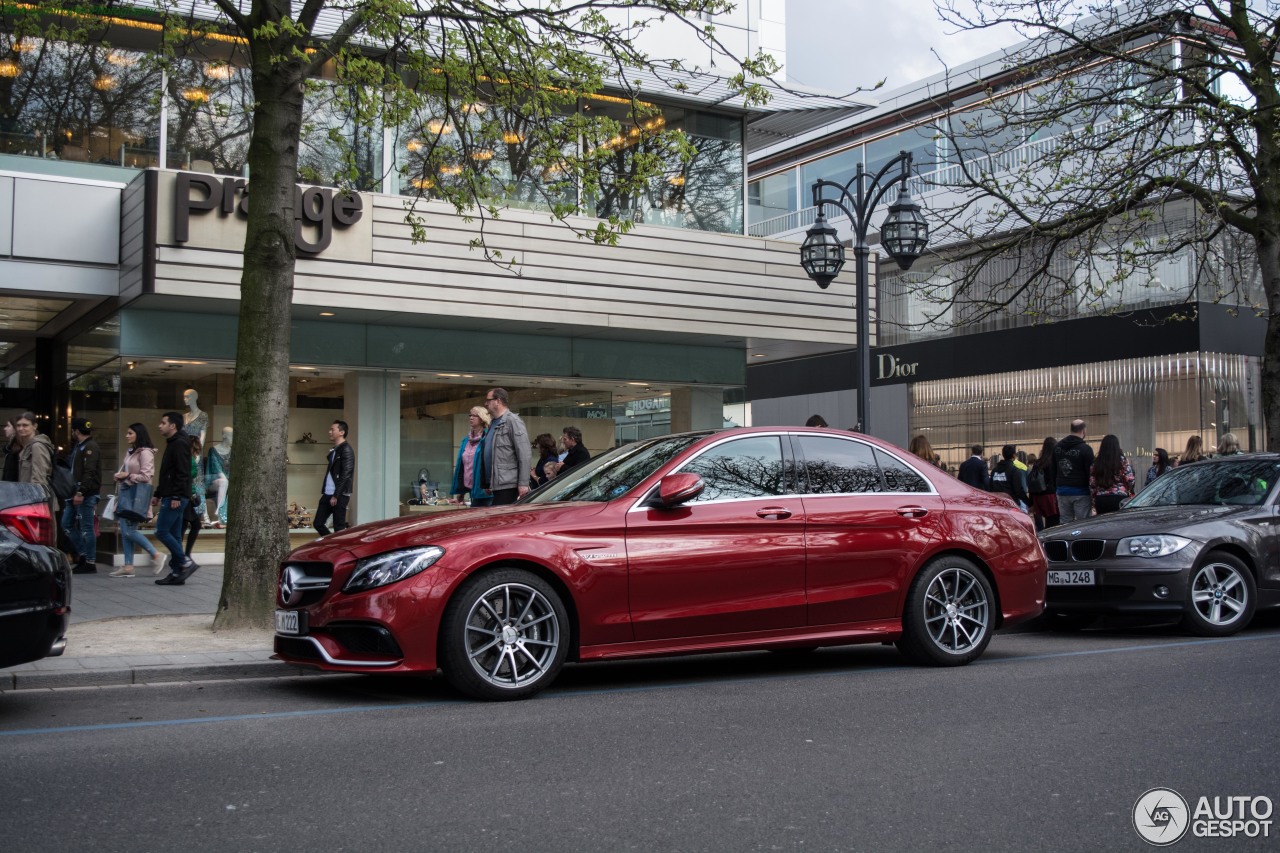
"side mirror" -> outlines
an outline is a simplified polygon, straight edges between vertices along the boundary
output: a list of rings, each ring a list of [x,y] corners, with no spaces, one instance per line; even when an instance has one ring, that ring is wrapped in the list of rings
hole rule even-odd
[[[705,489],[705,484],[699,475],[691,473],[676,473],[664,477],[659,483],[657,492],[651,500],[649,504],[661,508],[670,508],[678,506],[697,497]]]

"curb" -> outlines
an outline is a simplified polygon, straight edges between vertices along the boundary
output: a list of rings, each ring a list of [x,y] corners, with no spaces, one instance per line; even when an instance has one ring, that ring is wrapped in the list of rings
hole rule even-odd
[[[0,672],[0,695],[7,691],[84,687],[120,686],[232,679],[292,677],[322,674],[318,671],[274,661],[218,664],[183,664],[142,666],[95,670],[91,669],[71,670]]]

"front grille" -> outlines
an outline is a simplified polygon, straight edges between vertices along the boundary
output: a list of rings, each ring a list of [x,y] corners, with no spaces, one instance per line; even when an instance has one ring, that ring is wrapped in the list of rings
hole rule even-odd
[[[366,623],[330,623],[324,629],[347,650],[353,653],[385,656],[390,657],[403,657],[403,653],[391,633],[385,627]]]
[[[283,566],[277,585],[277,596],[279,604],[293,608],[307,607],[321,601],[326,594],[334,573],[333,565],[326,563],[318,563],[290,562]],[[293,569],[292,584],[301,595],[297,600],[287,601],[284,593],[285,573]]]
[[[288,637],[277,635],[275,639],[275,649],[277,653],[295,659],[322,660],[323,658],[312,642],[302,638]]]
[[[1068,543],[1061,540],[1050,540],[1043,543],[1048,560],[1052,562],[1064,562],[1068,560],[1070,556]]]
[[[1074,561],[1079,562],[1089,562],[1097,560],[1103,555],[1106,540],[1078,540],[1071,543],[1071,554]]]

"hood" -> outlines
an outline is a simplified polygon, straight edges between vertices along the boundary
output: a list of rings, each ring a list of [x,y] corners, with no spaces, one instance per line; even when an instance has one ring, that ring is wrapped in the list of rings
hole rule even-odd
[[[1195,539],[1197,526],[1252,516],[1266,509],[1262,507],[1193,505],[1134,509],[1126,509],[1070,524],[1063,524],[1041,534],[1041,540],[1097,538],[1117,539],[1129,536],[1163,533],[1174,533]],[[1077,529],[1081,533],[1077,536],[1072,535]]]
[[[316,540],[300,547],[291,553],[289,560],[326,560],[324,554],[333,550],[344,550],[359,559],[393,549],[432,544],[447,546],[449,541],[475,534],[506,528],[511,532],[542,531],[570,519],[577,521],[600,512],[608,504],[600,502],[567,502],[555,504],[517,505],[469,509],[399,517],[358,525]]]

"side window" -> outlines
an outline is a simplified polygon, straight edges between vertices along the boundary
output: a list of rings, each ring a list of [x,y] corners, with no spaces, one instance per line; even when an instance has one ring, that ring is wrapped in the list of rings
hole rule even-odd
[[[781,441],[778,436],[752,436],[721,444],[700,455],[680,470],[701,475],[706,487],[696,502],[773,496],[784,493],[784,471]]]
[[[876,449],[875,455],[883,474],[887,491],[894,492],[931,492],[931,486],[925,478],[912,468],[895,457]]]
[[[803,435],[797,438],[804,460],[804,465],[807,482],[806,492],[814,494],[845,493],[866,493],[883,491],[880,473],[871,446],[854,440]]]

